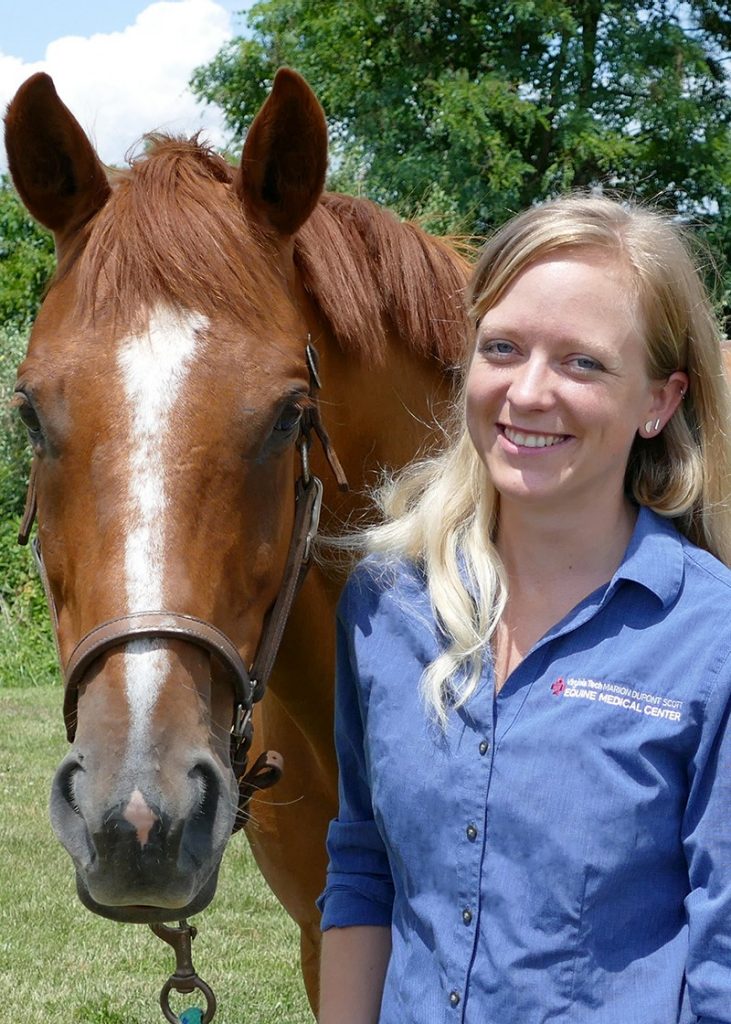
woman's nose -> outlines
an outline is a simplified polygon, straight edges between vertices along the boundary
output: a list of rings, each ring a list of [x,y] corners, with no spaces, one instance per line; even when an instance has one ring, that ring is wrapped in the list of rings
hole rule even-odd
[[[508,392],[508,399],[517,408],[525,409],[532,408],[542,409],[550,406],[553,400],[553,390],[554,382],[550,367],[544,360],[536,358],[530,358],[520,365],[515,367]]]

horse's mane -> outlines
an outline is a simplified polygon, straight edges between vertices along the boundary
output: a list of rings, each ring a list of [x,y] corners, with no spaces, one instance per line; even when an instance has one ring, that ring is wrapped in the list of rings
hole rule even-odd
[[[109,171],[113,196],[83,231],[58,268],[57,280],[75,265],[81,310],[96,310],[102,302],[113,315],[132,320],[136,312],[161,300],[210,315],[225,310],[238,317],[243,312],[260,320],[276,316],[266,296],[281,287],[281,278],[261,233],[247,222],[241,201],[232,191],[233,169],[219,156],[196,141],[154,135],[147,140],[147,151],[126,169]],[[295,260],[306,288],[327,318],[340,345],[376,360],[384,356],[388,329],[395,329],[417,351],[454,365],[461,356],[466,321],[461,298],[469,265],[447,242],[429,236],[414,224],[402,222],[370,201],[326,193],[295,240]]]
[[[341,344],[377,359],[384,357],[387,329],[392,326],[418,352],[438,357],[447,364],[457,364],[463,352],[467,324],[463,298],[469,263],[446,241],[430,236],[413,223],[400,221],[393,213],[369,201],[338,194],[325,194],[298,236],[295,253],[306,287],[315,297]]]

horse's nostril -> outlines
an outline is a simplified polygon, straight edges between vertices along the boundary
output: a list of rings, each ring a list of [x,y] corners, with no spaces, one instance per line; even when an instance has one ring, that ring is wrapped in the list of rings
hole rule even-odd
[[[63,769],[58,778],[58,784],[61,795],[74,812],[78,817],[83,817],[77,800],[75,786],[75,780],[77,775],[84,770],[79,763],[71,760]]]
[[[87,825],[85,814],[86,803],[84,782],[85,770],[75,755],[69,755],[60,766],[55,776],[51,793],[50,808],[51,823],[56,834],[69,852],[79,864],[92,865],[96,855]]]
[[[202,816],[207,817],[215,813],[220,791],[219,779],[214,767],[206,762],[198,762],[189,773],[190,777],[197,782],[199,789],[199,807],[194,817]]]
[[[184,827],[184,846],[194,861],[201,863],[210,856],[213,844],[213,830],[219,805],[221,790],[219,775],[211,764],[201,761],[190,770],[189,775],[197,784],[199,791],[198,807],[190,816]]]

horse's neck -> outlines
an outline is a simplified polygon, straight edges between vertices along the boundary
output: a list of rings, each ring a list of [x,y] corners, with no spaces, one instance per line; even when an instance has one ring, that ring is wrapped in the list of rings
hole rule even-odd
[[[404,340],[394,336],[382,363],[371,365],[354,355],[344,355],[332,341],[322,365],[328,377],[323,381],[323,417],[337,452],[346,469],[354,499],[362,502],[364,488],[374,485],[378,471],[384,468],[397,468],[413,460],[416,455],[440,438],[439,424],[445,421],[453,391],[451,375],[437,360],[429,360],[412,352]]]
[[[383,364],[369,366],[355,356],[346,354],[326,332],[312,333],[321,355],[321,408],[323,421],[351,485],[347,494],[340,493],[319,444],[312,448],[312,467],[326,486],[320,533],[328,537],[359,526],[372,507],[367,491],[378,482],[380,469],[402,467],[440,438],[435,420],[445,417],[451,392],[449,374],[436,362],[414,355],[405,343],[394,337]],[[325,552],[325,564],[312,570],[294,607],[271,687],[318,755],[329,762],[332,758],[331,741],[335,605],[345,577],[338,569],[340,562],[332,552]]]

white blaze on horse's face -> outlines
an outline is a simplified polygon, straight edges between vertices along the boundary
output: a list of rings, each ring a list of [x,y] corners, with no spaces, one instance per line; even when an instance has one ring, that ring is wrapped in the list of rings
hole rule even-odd
[[[127,449],[130,453],[126,510],[127,530],[124,557],[127,614],[165,609],[165,533],[169,488],[171,439],[174,435],[176,408],[201,345],[201,334],[209,324],[206,317],[193,313],[184,313],[162,305],[152,311],[146,331],[125,337],[120,343],[117,359],[128,408],[131,435]],[[131,721],[129,744],[131,753],[144,743],[151,714],[169,669],[169,655],[160,641],[138,640],[128,644],[125,660],[125,682]]]

